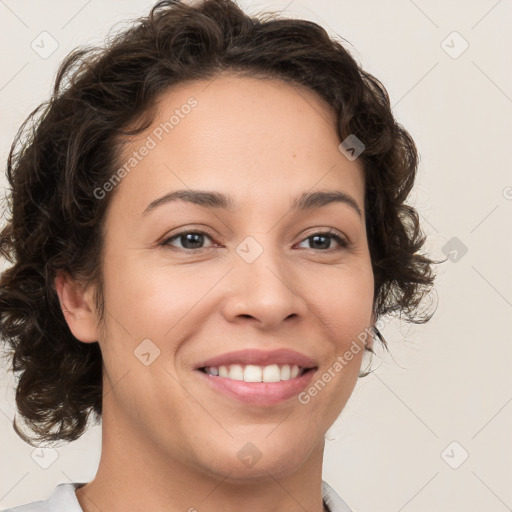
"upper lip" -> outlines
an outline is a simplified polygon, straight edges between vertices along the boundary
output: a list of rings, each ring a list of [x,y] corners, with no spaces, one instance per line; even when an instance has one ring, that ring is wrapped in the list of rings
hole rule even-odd
[[[250,364],[264,366],[274,364],[284,364],[297,365],[306,368],[312,368],[317,366],[316,361],[312,358],[298,352],[288,349],[283,348],[269,351],[265,351],[260,349],[249,349],[230,352],[219,355],[200,362],[196,367],[197,369],[205,367],[218,367],[222,365],[239,364]]]

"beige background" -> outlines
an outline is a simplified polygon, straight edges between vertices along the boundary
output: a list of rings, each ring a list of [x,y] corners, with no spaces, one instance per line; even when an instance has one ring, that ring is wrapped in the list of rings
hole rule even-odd
[[[357,512],[506,511],[512,508],[512,381],[511,375],[512,351],[510,320],[512,316],[512,174],[510,166],[512,151],[512,69],[510,65],[512,0],[435,0],[357,1],[313,0],[239,1],[250,12],[264,8],[285,9],[287,15],[309,18],[349,41],[352,54],[387,86],[397,119],[406,126],[416,140],[422,157],[418,182],[410,200],[420,211],[432,256],[439,258],[463,243],[468,253],[452,253],[453,260],[442,265],[437,283],[438,310],[429,324],[414,327],[393,319],[382,331],[390,343],[393,356],[378,360],[376,373],[360,380],[344,412],[328,433],[323,476]],[[1,54],[0,99],[1,118],[0,145],[3,172],[8,149],[17,128],[33,108],[48,95],[59,61],[76,45],[100,42],[115,23],[146,12],[153,2],[145,0],[104,1],[92,0],[44,1],[0,0],[0,50]],[[55,460],[46,455],[46,470],[32,458],[34,448],[20,441],[10,425],[14,414],[13,378],[2,370],[0,400],[0,509],[48,497],[58,483],[93,479],[101,450],[100,426],[93,428],[77,442],[57,449]],[[46,30],[59,44],[55,52],[44,60],[30,46]],[[466,40],[468,49],[456,58]]]

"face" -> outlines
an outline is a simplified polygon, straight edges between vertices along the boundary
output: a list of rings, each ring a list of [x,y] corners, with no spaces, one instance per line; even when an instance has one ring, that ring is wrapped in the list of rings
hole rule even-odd
[[[106,307],[106,333],[98,339],[103,354],[105,383],[104,418],[116,417],[117,433],[128,441],[143,440],[147,449],[198,471],[244,479],[273,473],[276,477],[292,473],[323,446],[324,436],[345,405],[357,381],[364,350],[358,336],[372,325],[373,277],[365,228],[363,167],[358,160],[349,161],[338,149],[334,115],[322,100],[309,91],[279,81],[224,75],[211,81],[182,85],[161,96],[153,125],[123,147],[120,162],[126,172],[116,187],[105,219],[104,284]],[[245,384],[235,377],[239,368],[213,361],[212,367],[226,366],[222,376],[208,375],[201,369],[212,358],[243,350],[241,365],[258,362],[257,367],[273,366],[265,375],[275,375],[276,364],[283,382]],[[230,197],[232,203],[224,207],[212,201],[157,200],[178,190],[218,193]],[[316,192],[342,193],[342,201],[314,201],[292,208],[298,197]],[[311,369],[291,380],[282,368],[288,362]],[[244,463],[245,456],[260,458],[255,464]],[[267,354],[281,348],[290,352]]]

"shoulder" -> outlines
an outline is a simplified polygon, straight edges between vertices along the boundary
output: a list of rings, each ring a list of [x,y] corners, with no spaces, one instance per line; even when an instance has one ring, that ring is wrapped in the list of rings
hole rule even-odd
[[[75,493],[75,489],[85,484],[83,483],[62,483],[57,485],[50,497],[45,500],[42,500],[18,506],[2,511],[3,512],[83,512]]]
[[[325,501],[330,512],[353,512],[351,508],[348,505],[337,493],[328,483],[322,480],[322,493],[324,501]]]

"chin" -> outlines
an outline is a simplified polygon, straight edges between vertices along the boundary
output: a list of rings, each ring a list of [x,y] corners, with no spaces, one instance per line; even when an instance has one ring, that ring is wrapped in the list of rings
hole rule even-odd
[[[310,435],[307,444],[298,438],[295,443],[291,444],[282,437],[272,434],[267,434],[273,429],[265,429],[265,433],[252,441],[242,441],[230,440],[228,451],[226,444],[220,447],[215,458],[212,462],[214,466],[214,472],[224,476],[229,474],[228,480],[242,484],[248,481],[254,482],[259,480],[265,481],[272,477],[277,478],[284,478],[293,474],[306,462],[312,451]]]

